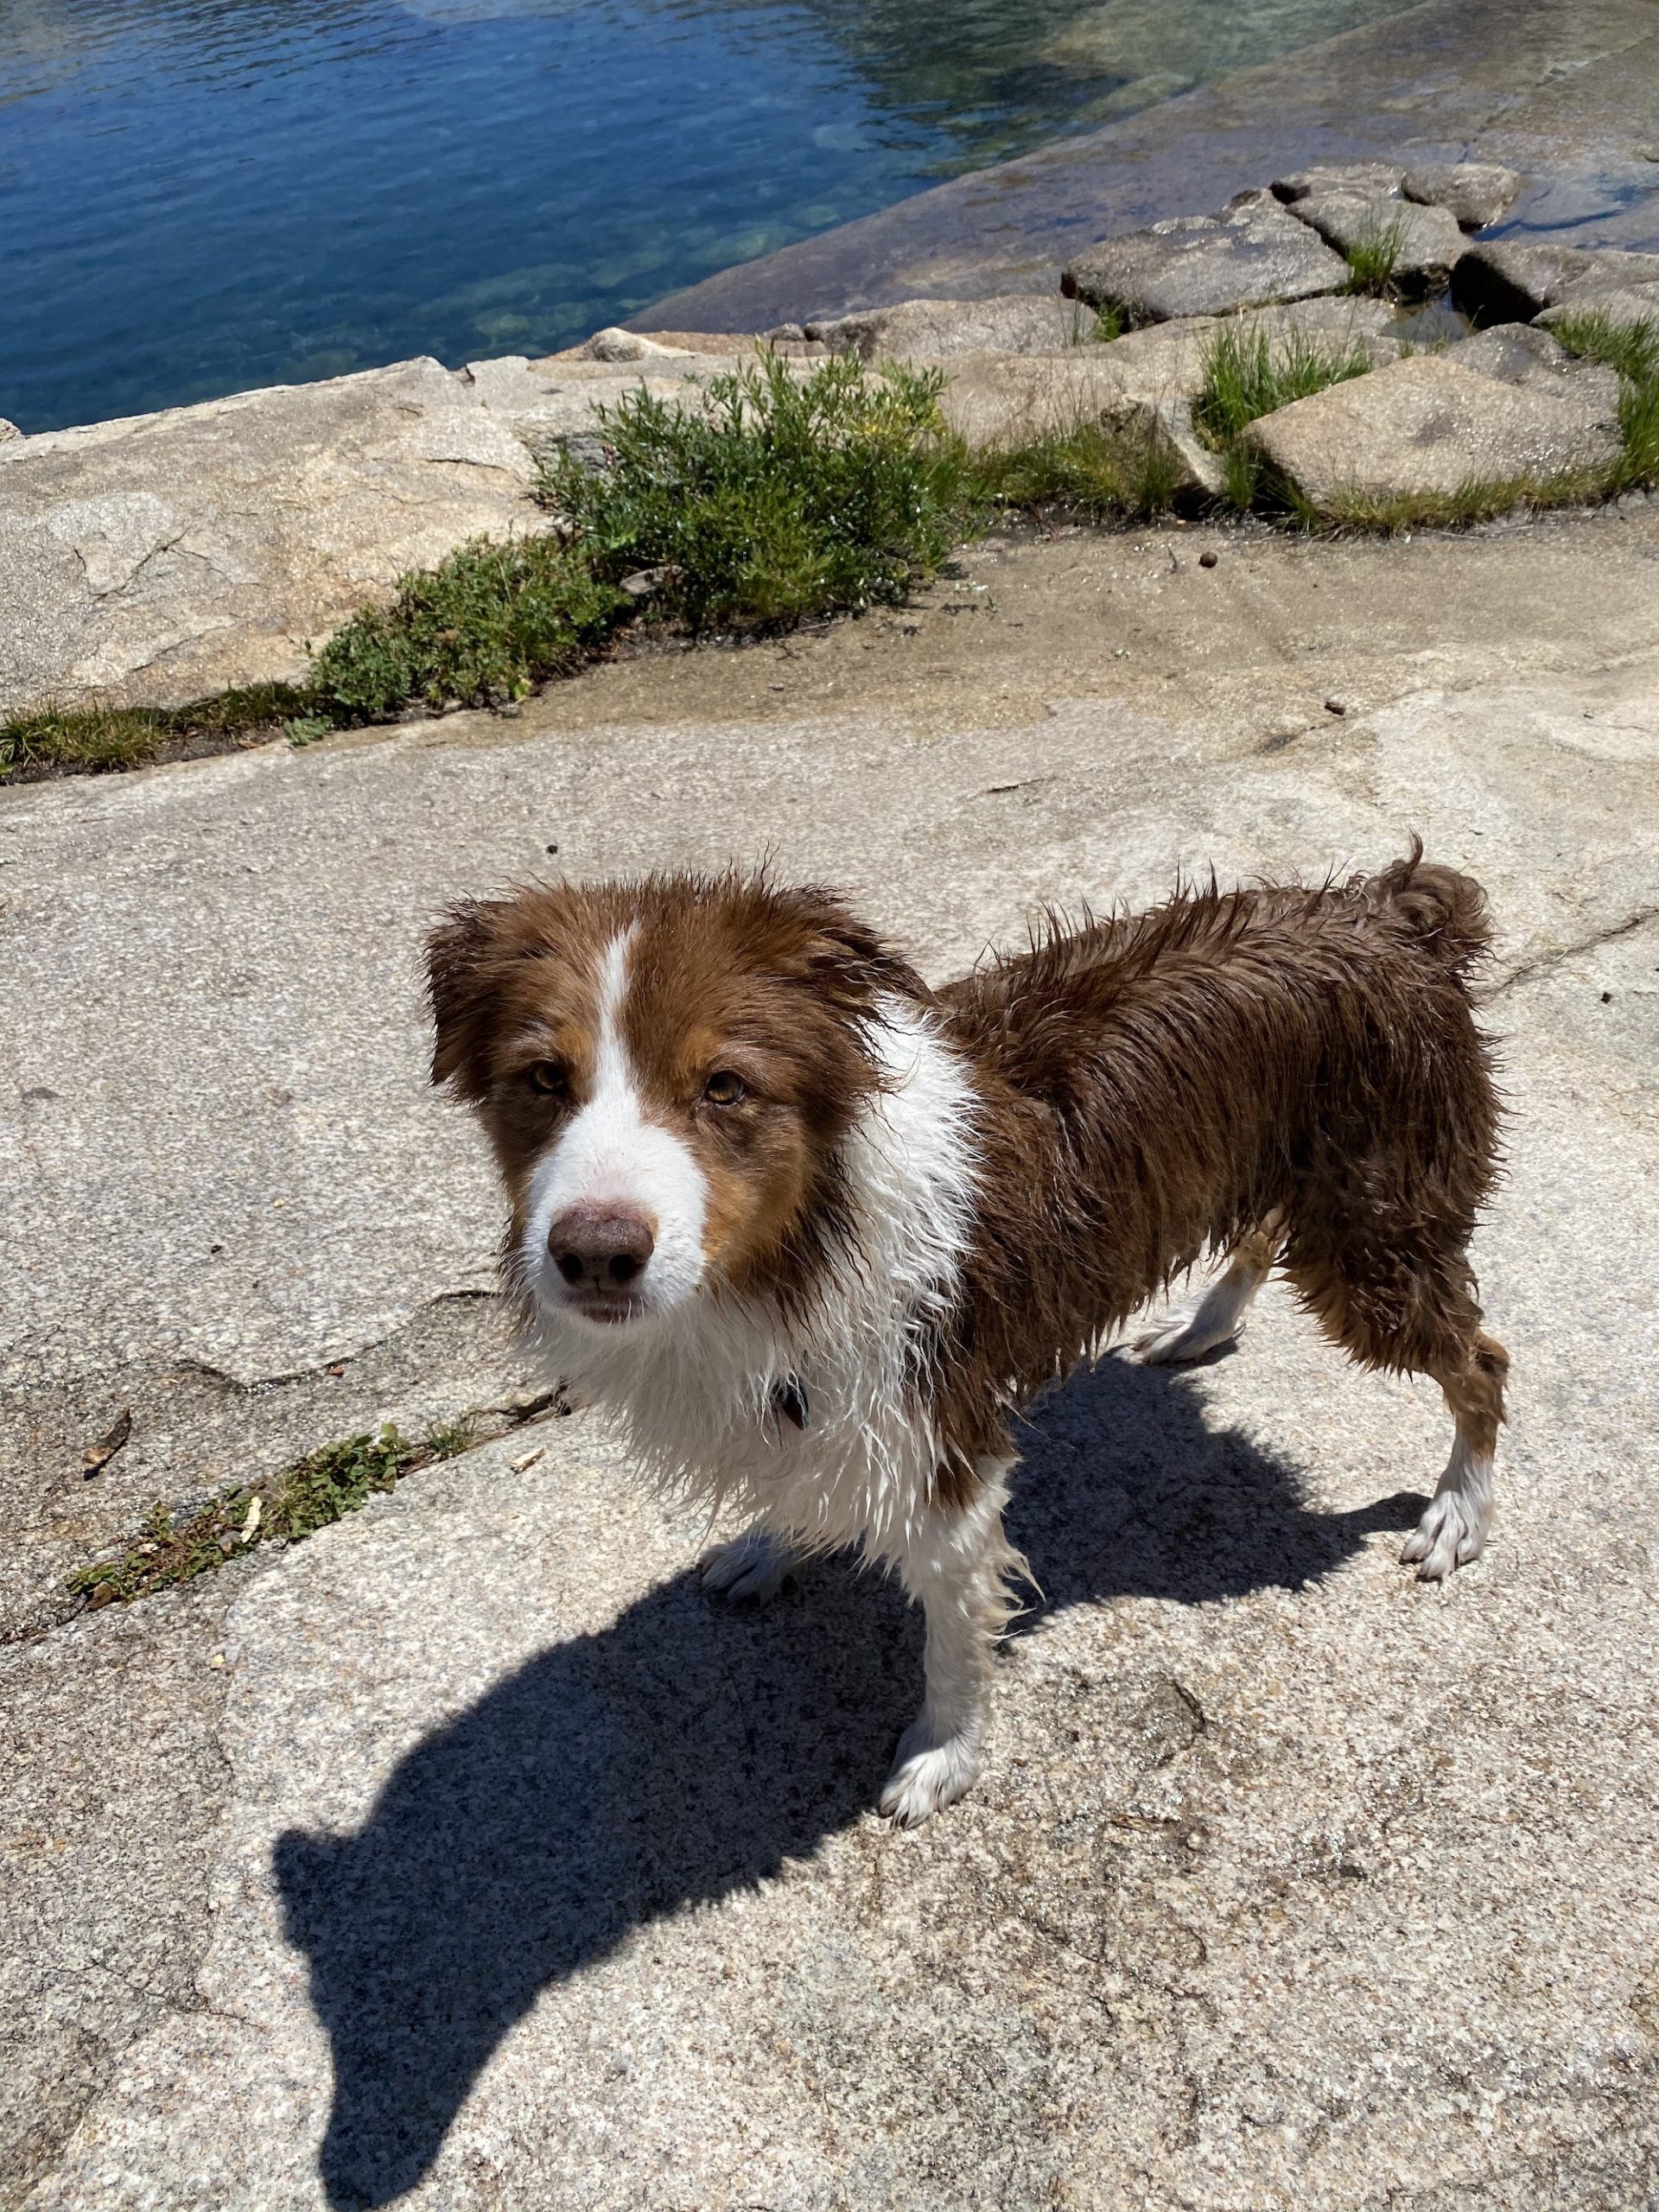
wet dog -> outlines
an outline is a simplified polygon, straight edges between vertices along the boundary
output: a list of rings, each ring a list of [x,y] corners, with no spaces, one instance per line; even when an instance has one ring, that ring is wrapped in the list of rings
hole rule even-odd
[[[852,1544],[895,1569],[925,1611],[925,1697],[880,1800],[884,1812],[915,1823],[963,1794],[976,1775],[993,1656],[1020,1563],[1002,1534],[1016,1412],[1210,1249],[1225,1269],[1192,1308],[1139,1338],[1143,1358],[1179,1362],[1226,1342],[1275,1265],[1329,1336],[1363,1366],[1433,1376],[1456,1425],[1450,1463],[1403,1558],[1435,1580],[1478,1554],[1487,1534],[1508,1357],[1483,1329],[1466,1247],[1495,1173],[1498,1106],[1466,979],[1488,947],[1484,894],[1469,878],[1422,861],[1421,846],[1379,874],[1338,885],[1185,892],[1149,912],[1043,928],[1028,948],[938,990],[833,893],[737,874],[531,888],[455,908],[429,941],[435,1071],[480,1113],[511,1198],[506,1274],[556,1374],[619,1418],[632,1454],[658,1480],[747,1514],[751,1526],[706,1567],[712,1587],[764,1598],[801,1551]]]

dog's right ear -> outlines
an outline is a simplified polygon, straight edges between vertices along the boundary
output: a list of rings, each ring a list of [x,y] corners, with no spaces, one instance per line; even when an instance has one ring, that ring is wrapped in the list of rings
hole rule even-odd
[[[482,1097],[489,1086],[483,1051],[495,997],[500,921],[507,902],[467,900],[455,905],[428,936],[425,950],[428,994],[435,1032],[431,1079],[435,1085],[452,1082],[461,1094],[474,1101]]]

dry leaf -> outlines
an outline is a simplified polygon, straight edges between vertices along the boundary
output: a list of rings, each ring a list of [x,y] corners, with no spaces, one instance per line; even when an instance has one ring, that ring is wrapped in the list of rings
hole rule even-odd
[[[124,1408],[110,1429],[100,1440],[86,1447],[83,1458],[84,1476],[87,1478],[98,1475],[129,1440],[133,1427],[130,1407]]]

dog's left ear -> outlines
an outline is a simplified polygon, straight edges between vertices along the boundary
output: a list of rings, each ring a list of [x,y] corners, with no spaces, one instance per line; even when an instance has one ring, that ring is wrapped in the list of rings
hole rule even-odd
[[[496,969],[499,949],[499,925],[508,902],[467,900],[458,903],[428,935],[425,950],[428,995],[435,1029],[431,1079],[435,1085],[452,1082],[462,1095],[476,1101],[489,1087],[482,1052],[496,994]]]
[[[801,929],[804,976],[842,1010],[856,1014],[869,1011],[879,995],[887,992],[910,996],[925,989],[912,965],[873,928],[855,913],[838,895],[823,887],[806,886],[774,893],[778,905]]]

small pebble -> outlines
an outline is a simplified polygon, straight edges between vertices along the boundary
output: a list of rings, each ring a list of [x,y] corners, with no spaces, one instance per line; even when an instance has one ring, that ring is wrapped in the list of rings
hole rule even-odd
[[[219,1652],[212,1655],[208,1662],[209,1667],[213,1669],[221,1669],[225,1667],[226,1662],[224,1652]]]
[[[552,842],[546,845],[545,851],[548,855],[555,855],[558,853],[559,848],[557,842]]]
[[[1339,697],[1332,696],[1327,698],[1324,702],[1325,710],[1335,715],[1341,716],[1345,715],[1347,710],[1347,702]]]
[[[1611,1003],[1613,995],[1610,990],[1604,990],[1600,995],[1602,1004]]]
[[[1219,554],[1212,549],[1205,549],[1198,557],[1199,567],[1208,569],[1213,569],[1218,564]]]

